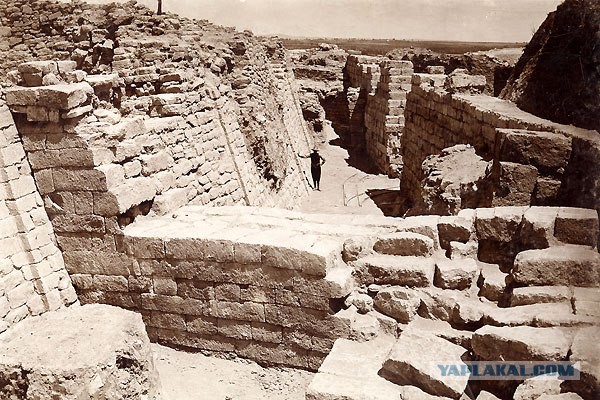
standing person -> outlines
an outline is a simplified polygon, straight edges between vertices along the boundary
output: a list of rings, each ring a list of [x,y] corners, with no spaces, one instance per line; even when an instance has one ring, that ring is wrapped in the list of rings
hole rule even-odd
[[[305,156],[299,155],[300,157],[305,158],[311,158],[311,174],[313,182],[313,188],[320,191],[321,166],[325,163],[325,159],[320,155],[317,149],[313,149],[311,154],[309,156]]]

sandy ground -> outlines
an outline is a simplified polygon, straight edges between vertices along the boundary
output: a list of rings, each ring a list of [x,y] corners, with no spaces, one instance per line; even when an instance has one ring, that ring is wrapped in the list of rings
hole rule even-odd
[[[370,189],[388,189],[397,190],[399,186],[399,179],[391,179],[384,175],[378,175],[368,174],[347,164],[348,152],[343,148],[329,144],[330,141],[338,137],[328,120],[324,125],[327,143],[319,145],[320,153],[326,161],[322,168],[322,175],[320,187],[320,191],[313,190],[300,207],[300,211],[311,213],[367,214],[372,215],[383,215],[382,211],[364,191]],[[306,175],[310,178],[310,161],[306,160],[305,165]]]
[[[200,353],[189,353],[176,350],[156,344],[152,344],[156,365],[160,375],[162,386],[163,400],[296,400],[304,400],[306,389],[315,373],[285,368],[264,368],[253,362],[239,358],[228,360],[215,357],[208,357]]]

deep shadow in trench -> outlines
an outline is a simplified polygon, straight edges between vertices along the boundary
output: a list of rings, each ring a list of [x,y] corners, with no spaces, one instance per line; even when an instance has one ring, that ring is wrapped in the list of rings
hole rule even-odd
[[[358,91],[358,97],[353,101],[354,105],[351,111],[351,106],[349,98],[357,93],[350,93],[349,88],[345,83],[343,91],[327,97],[321,100],[321,104],[325,112],[325,116],[332,123],[332,127],[339,137],[330,141],[331,145],[338,146],[348,151],[348,158],[346,161],[349,165],[358,169],[366,173],[373,174],[379,173],[375,165],[369,158],[366,152],[365,143],[365,133],[364,118],[368,97],[368,93],[364,90]]]
[[[366,191],[366,193],[383,213],[384,216],[393,217],[402,217],[406,215],[410,208],[409,203],[406,198],[402,193],[401,190],[383,189],[371,189]]]

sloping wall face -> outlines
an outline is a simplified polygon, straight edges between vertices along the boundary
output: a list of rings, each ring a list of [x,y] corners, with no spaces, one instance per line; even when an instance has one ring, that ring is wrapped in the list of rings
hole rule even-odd
[[[600,209],[600,173],[597,167],[600,163],[600,143],[595,132],[558,124],[534,116],[518,109],[513,103],[484,95],[452,93],[446,90],[448,79],[445,75],[414,74],[412,84],[412,89],[408,94],[405,114],[406,124],[401,146],[404,163],[401,180],[401,188],[415,206],[420,203],[422,182],[425,177],[422,163],[428,156],[439,154],[443,149],[459,144],[471,144],[482,159],[492,162],[487,179],[489,190],[478,206],[531,205],[541,205],[554,206],[561,205]]]
[[[65,267],[62,255],[57,246],[53,230],[36,187],[23,147],[9,110],[4,104],[0,102],[0,333],[15,323],[31,315],[39,315],[50,310],[55,310],[73,303],[78,299]]]
[[[229,164],[212,173],[211,179],[219,179],[220,188],[210,191],[204,178],[198,188],[202,203],[223,204],[221,198],[230,194],[233,202],[290,208],[299,204],[308,191],[304,172],[307,168],[298,157],[298,153],[307,154],[312,145],[293,87],[280,42],[254,38],[251,34],[173,15],[156,15],[145,7],[131,3],[101,6],[84,3],[62,3],[38,0],[16,2],[0,1],[0,36],[5,57],[0,62],[0,86],[20,86],[33,87],[87,82],[95,94],[64,118],[73,120],[91,117],[84,122],[123,126],[133,117],[172,118],[148,125],[155,141],[151,146],[145,141],[143,152],[157,168],[168,169],[176,166],[174,175],[188,175],[194,155],[182,152],[182,140],[210,142],[203,156],[221,158],[220,163]],[[117,157],[129,162],[133,152],[140,153],[139,144],[143,133],[129,132],[128,149]],[[62,116],[47,113],[47,106],[28,114],[29,121],[59,123]],[[164,190],[181,186],[172,184],[173,177],[166,172],[161,175]],[[163,193],[181,205],[183,194],[179,191]],[[24,108],[37,106],[35,100],[27,101],[21,98],[14,105]],[[20,65],[18,60],[37,60]],[[92,113],[88,106],[102,111]],[[220,157],[225,150],[231,156]],[[128,167],[138,169],[135,162]]]

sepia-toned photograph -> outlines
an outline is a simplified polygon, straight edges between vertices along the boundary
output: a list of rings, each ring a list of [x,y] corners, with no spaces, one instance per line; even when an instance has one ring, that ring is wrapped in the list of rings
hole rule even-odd
[[[0,0],[0,400],[598,400],[600,393],[600,0]]]

